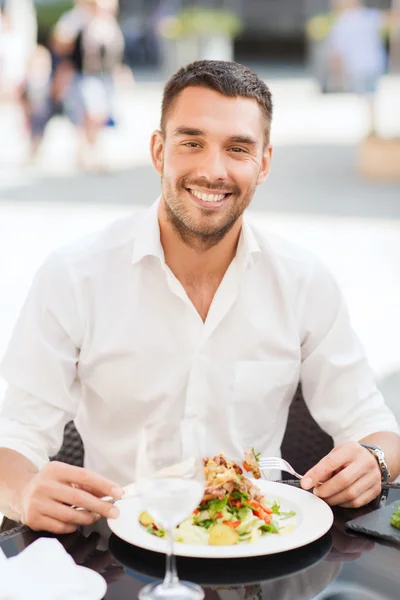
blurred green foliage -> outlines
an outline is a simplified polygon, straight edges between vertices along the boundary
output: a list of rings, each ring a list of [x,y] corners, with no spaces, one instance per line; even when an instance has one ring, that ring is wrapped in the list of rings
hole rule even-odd
[[[206,35],[224,34],[233,38],[239,34],[243,27],[241,20],[235,12],[223,9],[212,9],[196,7],[182,9],[176,16],[164,18],[160,25],[160,34],[167,39],[175,39]]]
[[[39,29],[41,33],[47,35],[63,13],[69,10],[73,7],[73,0],[56,0],[52,2],[44,4],[36,4],[36,9]]]
[[[316,15],[310,19],[308,21],[306,25],[306,32],[309,38],[314,41],[323,41],[327,37],[334,22],[336,17],[336,14],[332,12],[328,13]]]

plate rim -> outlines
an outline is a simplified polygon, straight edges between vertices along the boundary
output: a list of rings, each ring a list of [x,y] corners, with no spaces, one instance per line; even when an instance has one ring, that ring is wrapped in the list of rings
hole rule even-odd
[[[235,558],[240,559],[277,554],[305,546],[319,539],[329,531],[334,521],[334,516],[332,510],[327,503],[313,494],[301,488],[278,482],[265,480],[256,482],[264,494],[277,496],[296,505],[296,501],[292,498],[308,498],[308,503],[318,507],[322,511],[323,521],[321,526],[308,535],[302,540],[293,544],[287,544],[283,548],[268,550],[263,543],[260,547],[258,542],[254,544],[229,546],[212,546],[188,544],[175,544],[175,555],[186,558],[223,559],[230,559]],[[129,544],[153,552],[161,554],[166,554],[166,541],[155,537],[148,545],[139,539],[132,541],[132,535],[127,535],[118,529],[118,524],[120,517],[116,519],[107,519],[108,524],[112,532],[118,537]],[[123,502],[133,504],[140,502],[140,499],[136,497],[116,502],[116,506]],[[238,553],[238,547],[247,551]],[[148,534],[150,539],[154,537]],[[301,528],[301,524],[296,529]]]

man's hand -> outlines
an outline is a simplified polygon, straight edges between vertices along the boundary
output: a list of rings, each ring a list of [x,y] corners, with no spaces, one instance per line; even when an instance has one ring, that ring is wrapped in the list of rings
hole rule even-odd
[[[70,533],[74,531],[81,525],[91,525],[102,516],[108,518],[116,518],[119,513],[118,508],[99,498],[107,495],[117,498],[122,496],[122,489],[113,482],[86,469],[54,461],[45,466],[40,472],[33,474],[28,481],[16,494],[13,509],[20,515],[22,523],[37,531],[47,531],[58,534]],[[87,510],[79,511],[71,506],[81,507]]]
[[[344,442],[336,447],[316,465],[306,473],[301,481],[302,488],[307,490],[314,487],[314,494],[323,499],[331,506],[337,505],[348,508],[358,508],[370,502],[381,493],[381,473],[376,458],[365,448],[356,442]],[[321,486],[316,484],[322,482]]]

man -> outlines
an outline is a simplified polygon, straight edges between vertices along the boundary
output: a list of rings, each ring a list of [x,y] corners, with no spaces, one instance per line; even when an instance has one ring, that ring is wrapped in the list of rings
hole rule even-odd
[[[379,495],[382,474],[375,455],[358,441],[382,447],[392,478],[400,473],[400,441],[397,424],[376,388],[360,345],[351,329],[341,296],[331,276],[317,260],[284,242],[267,237],[242,217],[256,189],[268,176],[272,153],[270,142],[272,103],[269,88],[250,69],[232,62],[201,61],[180,70],[165,86],[160,129],[151,138],[151,157],[162,184],[161,198],[149,209],[117,222],[97,237],[54,253],[39,271],[14,332],[0,372],[10,385],[0,413],[0,510],[36,529],[67,533],[100,517],[117,515],[119,510],[98,499],[101,495],[120,496],[120,486],[133,480],[138,431],[151,416],[197,424],[202,436],[205,454],[221,452],[238,459],[249,442],[264,454],[277,455],[282,442],[289,406],[300,378],[311,413],[336,442],[334,450],[304,476],[303,487],[308,489],[323,481],[315,492],[332,505],[359,506]],[[64,425],[74,418],[85,445],[85,469],[48,462],[61,445]],[[78,512],[69,506],[78,505],[88,510]]]

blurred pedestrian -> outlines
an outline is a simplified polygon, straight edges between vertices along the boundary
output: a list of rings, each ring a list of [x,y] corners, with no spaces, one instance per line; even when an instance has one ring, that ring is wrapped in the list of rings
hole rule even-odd
[[[114,73],[121,64],[123,58],[124,44],[123,36],[117,20],[118,5],[117,0],[77,0],[75,6],[63,15],[56,24],[51,36],[50,44],[52,55],[51,79],[47,95],[43,93],[38,94],[38,88],[33,86],[38,102],[32,102],[28,93],[31,110],[32,134],[32,151],[34,155],[40,144],[46,125],[53,115],[61,112],[67,116],[77,128],[78,136],[77,162],[80,167],[87,168],[103,166],[96,155],[99,131],[113,120]],[[47,86],[43,72],[42,83]]]
[[[0,95],[2,100],[19,104],[22,106],[24,89],[28,71],[28,66],[35,48],[37,39],[37,24],[35,8],[32,0],[7,0],[0,10]]]
[[[40,148],[46,126],[49,121],[55,112],[55,105],[51,95],[52,81],[52,59],[50,51],[44,46],[38,45],[35,50],[29,65],[29,68],[24,90],[24,110],[28,125],[31,140],[31,144],[29,160],[34,161]]]
[[[74,8],[63,16],[56,26],[53,35],[53,46],[58,64],[56,68],[60,76],[60,86],[67,89],[63,100],[66,113],[78,129],[78,162],[84,168],[100,166],[96,154],[96,147],[99,132],[112,118],[112,102],[114,89],[113,74],[122,61],[124,48],[124,39],[117,20],[118,4],[116,0],[80,0]]]
[[[387,54],[384,43],[383,32],[388,16],[385,12],[374,8],[366,7],[361,0],[333,0],[332,5],[338,15],[334,22],[328,37],[327,44],[330,68],[335,89],[340,89],[361,95],[367,99],[370,113],[370,135],[375,134],[376,129],[375,106],[375,97],[379,80],[386,70],[387,64]]]

